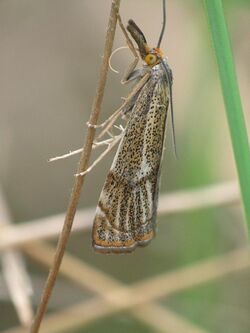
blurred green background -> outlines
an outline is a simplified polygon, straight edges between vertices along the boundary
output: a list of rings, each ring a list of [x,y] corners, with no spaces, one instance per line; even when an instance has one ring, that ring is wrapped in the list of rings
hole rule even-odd
[[[93,98],[95,93],[111,1],[61,0],[1,0],[0,5],[1,78],[0,83],[0,148],[1,152],[0,179],[15,224],[65,211],[73,182],[78,156],[51,164],[47,163],[48,158],[79,148],[82,144]],[[167,146],[161,180],[163,192],[199,187],[236,177],[231,145],[217,71],[202,1],[167,0],[167,28],[162,45],[174,75],[174,103],[178,158],[174,157],[171,133],[167,133]],[[71,237],[68,248],[70,252],[123,282],[132,283],[243,246],[246,242],[241,206],[198,210],[194,212],[163,217],[159,220],[158,235],[150,245],[127,256],[104,256],[93,253],[91,246],[91,232],[79,233]],[[250,288],[249,284],[250,272],[246,270],[215,283],[211,283],[161,300],[163,304],[211,332],[250,333]],[[246,120],[249,125],[250,49],[250,0],[224,0],[225,11],[231,37],[238,78]],[[151,46],[157,41],[161,25],[161,1],[139,0],[122,1],[120,11],[123,21],[133,18],[141,28]],[[130,88],[120,85],[122,74],[133,59],[129,51],[124,50],[114,56],[112,66],[120,70],[120,75],[110,72],[103,106],[102,121],[121,104],[121,96],[125,96]],[[155,332],[151,329],[138,322],[125,312],[96,322],[75,332]],[[112,159],[112,153],[86,179],[79,207],[95,206]],[[48,310],[54,311],[91,297],[88,291],[79,290],[64,279],[60,277]],[[3,281],[0,285],[0,330],[17,325],[18,321],[9,299]],[[27,258],[27,264],[35,288],[34,305],[38,301],[48,270]],[[118,27],[114,47],[125,46],[124,38]]]

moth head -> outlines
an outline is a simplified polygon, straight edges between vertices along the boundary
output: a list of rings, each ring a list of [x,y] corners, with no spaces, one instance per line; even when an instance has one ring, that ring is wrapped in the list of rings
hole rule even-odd
[[[149,49],[147,54],[146,55],[143,60],[145,61],[148,66],[153,67],[161,62],[163,58],[163,54],[161,50],[158,48],[151,48],[153,49]]]
[[[145,36],[133,20],[129,19],[127,28],[131,35],[135,41],[138,47],[139,52],[141,57],[145,62],[148,66],[153,67],[162,61],[163,55],[162,51],[158,48],[151,48],[147,43]]]

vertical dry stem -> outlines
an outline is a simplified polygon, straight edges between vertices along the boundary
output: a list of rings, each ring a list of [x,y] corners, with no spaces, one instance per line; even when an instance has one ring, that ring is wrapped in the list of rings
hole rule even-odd
[[[41,322],[46,310],[48,302],[54,286],[59,270],[65,249],[69,237],[75,214],[81,191],[84,181],[85,176],[80,176],[76,178],[69,202],[63,228],[59,238],[52,266],[48,276],[38,309],[30,332],[35,333],[39,332]],[[104,49],[104,54],[100,70],[100,76],[96,92],[95,98],[93,102],[92,109],[89,121],[92,124],[96,124],[98,120],[103,99],[105,86],[107,77],[109,57],[111,55],[117,20],[117,16],[120,4],[120,0],[112,0],[111,8]],[[82,172],[87,168],[92,149],[92,146],[95,134],[95,130],[93,127],[89,127],[87,131],[86,137],[77,172],[78,174]]]

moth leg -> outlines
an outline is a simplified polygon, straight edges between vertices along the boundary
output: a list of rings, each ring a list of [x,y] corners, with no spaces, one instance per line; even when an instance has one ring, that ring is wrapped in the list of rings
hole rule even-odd
[[[102,128],[104,127],[112,121],[112,119],[118,115],[119,115],[120,111],[122,106],[116,110],[111,116],[106,119],[103,123],[95,125],[91,124],[89,121],[85,124],[89,127],[97,129],[98,128]]]
[[[61,159],[65,159],[69,157],[73,156],[82,152],[83,150],[83,148],[79,148],[81,149],[72,150],[74,151],[69,151],[68,153],[58,156],[54,157],[49,159],[48,162],[53,162]],[[104,145],[108,145],[113,141],[115,137],[112,134],[111,138],[101,141],[94,141],[92,147],[92,149],[95,149],[99,147]]]
[[[100,135],[99,134],[98,138],[103,136],[112,126],[115,122],[121,115],[124,111],[131,100],[134,96],[136,92],[134,94],[129,94],[127,98],[125,98],[125,100],[123,104],[114,112],[106,119],[103,123],[95,125],[91,124],[89,121],[86,123],[88,127],[91,127],[96,129],[100,128],[104,128]],[[133,93],[133,91],[131,92]]]
[[[122,22],[120,15],[118,14],[117,16],[120,27],[125,36],[127,44],[129,48],[133,54],[135,58],[133,62],[129,67],[124,75],[124,77],[121,81],[122,84],[126,84],[127,82],[131,81],[129,78],[131,74],[134,70],[138,63],[139,59],[138,55],[134,46]],[[95,125],[91,124],[88,120],[87,125],[88,127],[92,127],[96,129],[98,128],[102,128],[104,127],[111,122],[113,118],[117,119],[116,116],[117,115],[119,114],[120,109],[124,107],[124,105],[122,105],[121,108],[120,108],[115,112],[106,120],[102,123],[98,125]],[[125,104],[128,99],[127,97],[125,102]]]
[[[133,97],[137,94],[139,90],[143,87],[149,76],[148,72],[141,70],[135,71],[135,67],[138,65],[139,57],[135,48],[122,22],[120,15],[118,14],[117,16],[120,27],[125,36],[126,41],[129,48],[135,57],[134,60],[126,71],[124,77],[121,81],[122,84],[125,84],[139,78],[140,80],[129,95],[125,100],[124,104],[118,109],[107,119],[103,123],[95,125],[88,121],[86,126],[95,128],[95,129],[107,127],[109,129],[115,121],[123,112],[123,110]],[[102,137],[106,133],[105,129],[101,132],[100,137]]]
[[[117,119],[122,115],[127,115],[132,109],[135,103],[136,98],[140,92],[141,88],[144,86],[147,81],[149,77],[149,73],[146,73],[134,87],[128,96],[126,97],[124,102],[119,109],[116,110],[111,117],[109,117],[107,123],[106,121],[106,126],[97,137],[97,139],[99,139],[105,135],[110,129],[114,124]]]
[[[105,127],[97,137],[97,140],[102,138],[106,133],[108,133],[111,128],[114,124],[117,119],[123,114],[125,118],[129,112],[132,108],[134,104],[137,96],[144,85],[148,79],[149,75],[150,74],[145,74],[141,79],[134,87],[130,94],[126,97],[124,103],[104,122],[102,127]],[[67,158],[80,153],[82,152],[82,148],[75,150],[65,154],[51,158],[50,157],[49,162]],[[94,149],[101,145],[101,143],[97,144],[98,143],[94,142],[92,147]],[[114,140],[114,136],[110,133],[111,139],[109,140]],[[104,145],[109,139],[107,140],[101,141]]]
[[[104,152],[89,166],[86,170],[80,173],[74,175],[77,176],[82,176],[88,173],[104,158],[115,146],[119,141],[121,139],[123,132],[115,137],[114,138],[112,142],[108,144],[108,146]]]
[[[121,81],[122,84],[125,84],[129,82],[130,80],[131,73],[134,71],[138,63],[139,59],[138,53],[137,52],[134,46],[132,41],[129,36],[122,22],[121,17],[119,14],[117,16],[118,22],[122,31],[124,35],[128,46],[134,56],[134,60],[129,66],[125,73],[123,78]]]
[[[48,162],[53,162],[58,160],[65,159],[74,155],[81,153],[84,150],[82,148],[72,151],[68,151],[70,152],[59,156],[53,157],[48,160]],[[94,144],[93,147],[94,149]]]
[[[105,135],[107,132],[110,136],[110,134],[108,133],[110,129],[111,129],[113,125],[116,121],[122,114],[123,113],[124,103],[120,108],[115,111],[111,117],[109,117],[105,123],[105,126],[101,132],[97,137],[97,139],[99,139]]]
[[[140,90],[144,84],[145,83],[141,84],[141,83],[137,85],[136,85],[130,94],[125,98],[124,99],[124,103],[102,123],[100,124],[94,125],[89,122],[89,121],[86,123],[88,127],[91,127],[96,129],[101,128],[107,127],[109,129],[119,116],[123,113],[127,106],[131,101],[136,94],[137,94],[138,90]]]
[[[119,108],[104,122],[103,122],[103,126],[101,126],[102,124],[98,125],[101,127],[105,127],[101,133],[97,136],[97,140],[101,139],[106,133],[109,134],[110,138],[106,140],[100,141],[94,141],[92,147],[94,149],[102,145],[109,144],[115,139],[115,137],[110,131],[115,122],[124,112],[124,110],[131,101],[135,94],[130,94],[120,108]],[[73,156],[82,152],[83,148],[80,148],[65,154],[51,158],[47,161],[51,162],[56,161],[61,159],[65,159],[69,157]]]

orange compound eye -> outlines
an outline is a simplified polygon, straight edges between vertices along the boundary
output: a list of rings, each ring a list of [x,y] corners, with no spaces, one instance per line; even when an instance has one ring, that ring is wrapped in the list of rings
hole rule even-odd
[[[152,66],[156,65],[158,61],[158,59],[156,55],[154,54],[149,54],[151,53],[147,54],[145,58],[144,57],[144,61],[148,64],[146,65]]]

